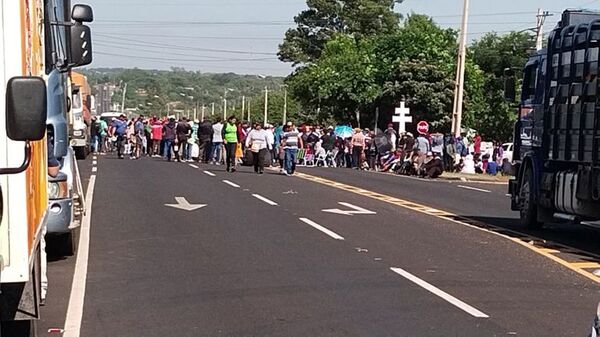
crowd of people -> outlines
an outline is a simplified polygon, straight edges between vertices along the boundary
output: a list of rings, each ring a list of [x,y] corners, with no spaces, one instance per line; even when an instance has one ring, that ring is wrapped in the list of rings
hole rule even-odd
[[[211,120],[191,121],[184,117],[177,120],[174,116],[161,118],[140,116],[127,121],[125,114],[108,122],[94,118],[92,128],[93,150],[97,152],[115,151],[121,160],[127,156],[134,160],[143,156],[160,157],[168,161],[193,162],[226,166],[227,172],[235,172],[237,165],[253,166],[255,173],[263,174],[265,166],[279,166],[282,174],[293,175],[297,164],[331,167],[343,167],[361,170],[373,170],[433,178],[437,178],[445,171],[472,173],[486,173],[494,175],[500,172],[508,172],[510,163],[503,157],[501,144],[496,144],[492,154],[481,154],[481,137],[477,134],[471,141],[466,137],[454,137],[438,133],[413,135],[409,132],[398,135],[391,123],[385,131],[377,131],[346,126],[328,127],[303,125],[297,126],[292,123],[277,126],[242,122],[231,116],[224,122],[219,116]]]

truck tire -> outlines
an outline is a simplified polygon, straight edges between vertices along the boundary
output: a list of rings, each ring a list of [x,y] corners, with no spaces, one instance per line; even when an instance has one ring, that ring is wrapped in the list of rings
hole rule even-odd
[[[20,337],[38,337],[36,320],[18,320],[16,321],[9,321],[0,323],[0,336]]]
[[[85,147],[74,147],[73,149],[75,153],[75,156],[77,160],[84,160],[87,156]]]
[[[523,181],[519,192],[520,210],[520,223],[524,226],[529,229],[539,229],[543,227],[543,223],[539,222],[537,219],[537,206],[534,200],[534,195],[531,187],[533,179],[533,173],[531,169],[527,168],[523,177]]]

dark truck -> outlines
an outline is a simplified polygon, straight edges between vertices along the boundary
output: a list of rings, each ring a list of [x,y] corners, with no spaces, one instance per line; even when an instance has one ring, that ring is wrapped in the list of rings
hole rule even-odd
[[[519,211],[522,225],[532,228],[540,228],[545,223],[561,220],[580,222],[600,220],[600,110],[599,89],[600,13],[580,10],[566,10],[556,28],[550,32],[546,48],[531,55],[524,70],[522,89],[514,135],[514,177],[509,184],[512,210]],[[506,82],[507,99],[515,98],[515,80],[509,76]]]

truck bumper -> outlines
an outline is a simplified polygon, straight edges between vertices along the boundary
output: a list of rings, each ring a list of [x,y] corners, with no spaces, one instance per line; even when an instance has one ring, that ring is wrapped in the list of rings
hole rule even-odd
[[[71,232],[70,226],[72,222],[73,216],[73,203],[71,198],[68,199],[52,200],[49,201],[48,212],[47,235],[58,234],[63,234]]]

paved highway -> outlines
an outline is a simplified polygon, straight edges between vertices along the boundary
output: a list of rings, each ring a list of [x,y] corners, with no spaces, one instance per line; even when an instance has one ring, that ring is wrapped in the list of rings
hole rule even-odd
[[[600,287],[590,270],[577,263],[597,261],[583,252],[597,253],[598,231],[579,226],[553,225],[550,229],[531,233],[521,230],[507,204],[506,186],[458,182],[428,181],[342,169],[302,169],[299,177],[285,177],[269,171],[259,177],[246,167],[233,174],[225,172],[223,167],[165,162],[159,159],[119,160],[111,156],[100,156],[96,166],[87,161],[81,164],[87,182],[92,177],[93,197],[89,226],[83,225],[78,256],[49,263],[50,291],[38,330],[45,335],[50,328],[66,329],[64,336],[460,336],[586,336],[600,297]],[[557,249],[551,251],[546,245],[557,242]],[[470,218],[494,226],[486,228]],[[534,244],[538,237],[546,246]]]

